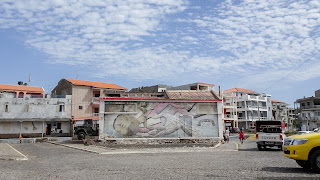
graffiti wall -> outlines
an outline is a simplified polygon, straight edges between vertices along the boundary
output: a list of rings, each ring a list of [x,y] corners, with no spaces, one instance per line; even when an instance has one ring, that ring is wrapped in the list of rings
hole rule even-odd
[[[197,103],[171,103],[137,102],[106,102],[105,106],[104,127],[103,132],[106,137],[112,137],[116,138],[123,137],[139,138],[140,137],[149,138],[172,137],[218,137],[218,115],[217,104],[216,102],[204,103],[203,102]]]

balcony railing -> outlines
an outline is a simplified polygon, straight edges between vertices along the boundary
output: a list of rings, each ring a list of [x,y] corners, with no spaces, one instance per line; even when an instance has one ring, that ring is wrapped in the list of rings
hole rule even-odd
[[[257,99],[257,96],[254,96],[250,95],[249,97],[252,99]]]
[[[312,109],[319,108],[320,110],[320,105],[315,105],[313,106],[301,106],[300,109]]]
[[[43,98],[43,95],[32,95],[29,97],[34,98]]]
[[[54,98],[66,98],[66,95],[52,95],[49,97]],[[47,98],[47,95],[46,96]]]
[[[236,115],[226,114],[225,113],[224,118],[229,118],[233,119],[237,117]]]
[[[315,120],[320,120],[320,117],[318,116],[314,116],[316,117],[299,117],[299,120],[305,120],[303,121],[312,120],[310,121]]]

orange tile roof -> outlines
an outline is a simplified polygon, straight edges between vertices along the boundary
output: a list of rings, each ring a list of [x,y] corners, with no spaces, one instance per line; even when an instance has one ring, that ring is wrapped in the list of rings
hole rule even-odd
[[[213,84],[211,84],[199,82],[196,84],[199,84],[211,86],[216,86]]]
[[[21,91],[25,92],[40,93],[44,93],[44,89],[41,87],[26,86],[22,85],[14,85],[0,84],[0,92],[1,90],[4,91]]]
[[[115,89],[124,90],[128,90],[125,88],[112,83],[106,83],[90,81],[81,80],[67,79],[66,80],[70,82],[74,85],[91,86],[97,88]]]
[[[285,103],[277,100],[271,100],[272,103]]]
[[[233,89],[225,90],[224,93],[233,92],[243,92],[254,93],[258,93],[256,92],[251,90],[240,88],[231,88]]]

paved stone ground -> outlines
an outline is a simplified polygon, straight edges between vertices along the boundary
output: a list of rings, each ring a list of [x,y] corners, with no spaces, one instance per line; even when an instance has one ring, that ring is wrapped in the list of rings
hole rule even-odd
[[[240,141],[236,138],[231,138],[231,141],[216,148],[192,148],[188,147],[172,148],[160,148],[144,149],[138,153],[130,153],[133,149],[128,150],[124,153],[106,154],[90,152],[68,147],[46,143],[20,144],[12,144],[12,146],[27,156],[29,160],[25,161],[10,161],[0,160],[0,175],[1,179],[97,179],[118,179],[122,180],[129,179],[286,179],[320,179],[320,174],[316,174],[304,171],[294,161],[283,156],[281,151],[274,149],[263,151],[258,151],[254,141],[246,141],[241,145],[237,145]],[[121,149],[103,149],[103,152],[115,152]],[[92,148],[100,148],[102,147],[89,147]]]
[[[28,160],[28,158],[24,155],[11,146],[10,144],[6,143],[0,143],[0,159],[3,160]]]

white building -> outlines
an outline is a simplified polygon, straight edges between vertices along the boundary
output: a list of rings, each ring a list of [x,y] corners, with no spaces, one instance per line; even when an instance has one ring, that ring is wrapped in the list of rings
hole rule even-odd
[[[263,94],[250,90],[241,88],[233,88],[223,92],[224,95],[232,95],[236,97],[237,105],[237,109],[238,127],[248,129],[249,127],[253,127],[255,126],[255,122],[259,120],[272,120],[272,114],[271,95]]]
[[[298,120],[299,118],[299,121],[302,125],[301,129],[304,130],[312,130],[316,128],[320,127],[320,89],[316,91],[315,92],[315,97],[305,97],[301,99],[296,100],[296,104],[297,102],[299,105],[298,109],[299,113]]]
[[[228,95],[224,95],[223,93],[223,114],[222,118],[224,123],[224,129],[229,128],[230,130],[230,126],[232,129],[237,128],[238,128],[238,124],[237,109],[237,98],[235,94],[236,93],[228,93]]]
[[[0,84],[0,138],[18,138],[20,134],[24,137],[32,137],[55,136],[70,136],[71,104],[71,96],[66,96],[58,98],[48,97],[43,96],[44,92],[42,88],[27,86],[3,85]],[[22,94],[22,96],[17,96],[17,94]]]

